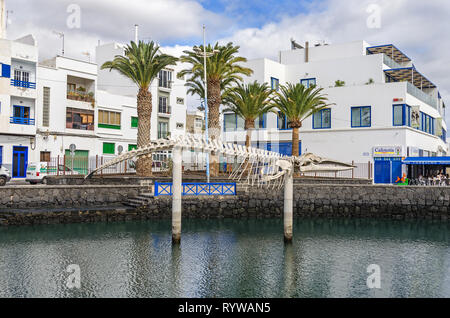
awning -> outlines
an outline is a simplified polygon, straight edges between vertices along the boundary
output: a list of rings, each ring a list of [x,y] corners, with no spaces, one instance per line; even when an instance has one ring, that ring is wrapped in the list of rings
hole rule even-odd
[[[450,157],[408,157],[402,161],[403,164],[416,165],[445,165],[450,166]]]
[[[391,77],[394,81],[399,82],[404,82],[408,81],[420,89],[427,88],[435,88],[436,86],[424,76],[413,67],[408,67],[406,68],[389,69],[384,71],[387,75]]]
[[[392,44],[386,44],[388,45],[384,45],[369,47],[367,48],[367,52],[370,54],[379,54],[383,53],[398,63],[406,63],[411,61],[411,59],[396,47]]]

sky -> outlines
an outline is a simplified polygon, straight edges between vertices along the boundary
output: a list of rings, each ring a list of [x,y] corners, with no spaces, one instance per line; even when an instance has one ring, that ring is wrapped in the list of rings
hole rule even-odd
[[[41,59],[48,58],[61,53],[61,41],[53,31],[65,32],[65,56],[88,59],[82,52],[90,52],[93,60],[96,44],[114,41],[124,43],[134,39],[134,25],[139,24],[140,40],[155,40],[170,54],[180,55],[182,51],[202,42],[202,24],[207,26],[207,42],[226,43],[230,41],[241,47],[240,54],[250,59],[263,57],[276,58],[278,51],[290,49],[290,39],[294,38],[299,44],[308,41],[313,44],[318,42],[339,43],[360,40],[365,40],[373,45],[393,43],[413,60],[417,69],[439,87],[442,97],[450,106],[450,83],[448,79],[450,53],[450,0],[291,0],[77,0],[6,0],[6,7],[9,12],[8,37],[12,39],[28,34],[34,34],[38,41]],[[371,19],[379,11],[379,23]]]

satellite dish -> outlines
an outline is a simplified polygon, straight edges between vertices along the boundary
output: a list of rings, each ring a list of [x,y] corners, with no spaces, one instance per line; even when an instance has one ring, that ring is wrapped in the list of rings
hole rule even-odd
[[[118,150],[119,156],[123,151],[123,146],[121,145],[118,146]]]

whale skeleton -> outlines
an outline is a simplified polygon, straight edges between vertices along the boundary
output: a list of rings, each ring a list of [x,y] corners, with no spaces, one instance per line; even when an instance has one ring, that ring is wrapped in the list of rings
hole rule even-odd
[[[241,162],[237,170],[235,168],[228,178],[250,185],[265,186],[271,186],[274,188],[281,188],[285,182],[287,175],[293,172],[293,167],[296,166],[300,172],[334,172],[350,170],[356,167],[334,160],[323,158],[310,153],[305,154],[301,156],[286,156],[275,152],[229,143],[225,143],[220,140],[202,137],[190,134],[187,134],[166,139],[159,139],[151,142],[147,145],[124,153],[116,157],[97,168],[84,178],[90,178],[96,173],[104,169],[128,160],[149,157],[154,152],[169,150],[176,148],[183,150],[189,150],[197,152],[219,154],[228,157],[233,157]]]

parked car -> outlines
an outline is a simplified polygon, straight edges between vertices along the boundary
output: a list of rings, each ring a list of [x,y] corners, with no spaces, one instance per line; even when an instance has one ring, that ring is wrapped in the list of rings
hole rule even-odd
[[[57,175],[59,170],[60,175],[66,174],[67,175],[79,175],[78,172],[66,166],[61,164],[59,166],[52,166],[51,163],[45,162],[40,162],[36,163],[32,163],[28,164],[27,171],[27,176],[25,180],[31,184],[36,184],[40,183],[45,184],[47,183],[47,177],[50,175]]]
[[[5,165],[0,164],[0,186],[5,186],[8,181],[10,181],[11,177],[11,173],[10,172],[6,167]]]

